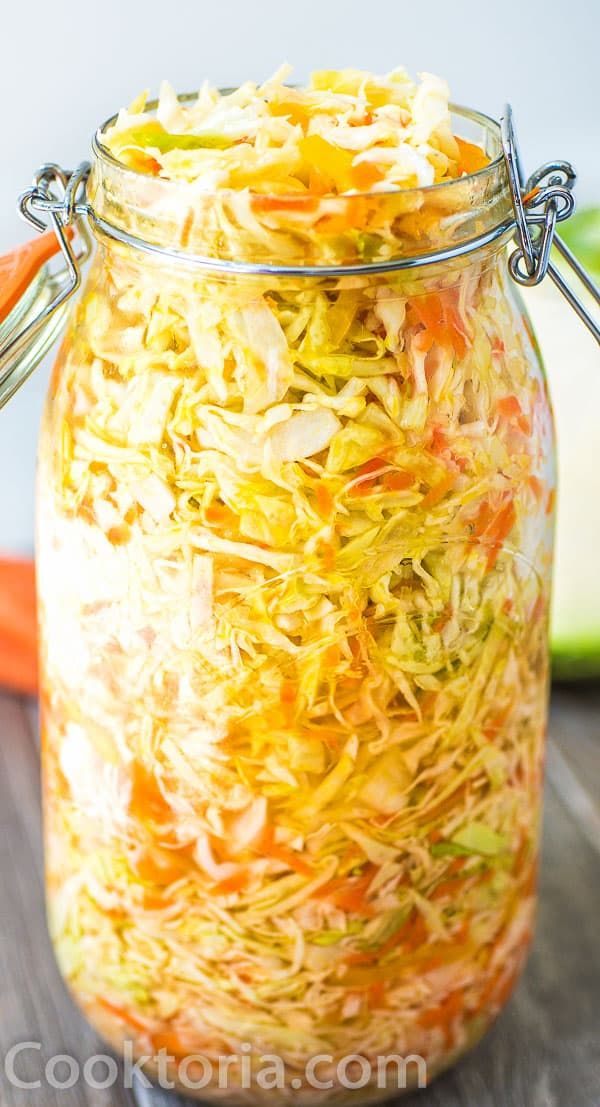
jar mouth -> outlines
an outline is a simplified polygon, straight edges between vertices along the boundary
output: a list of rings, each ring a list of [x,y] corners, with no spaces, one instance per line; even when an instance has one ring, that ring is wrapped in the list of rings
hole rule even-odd
[[[428,185],[408,188],[380,190],[364,190],[325,197],[339,201],[354,199],[356,196],[373,197],[395,196],[400,192],[404,195],[424,192],[428,194],[455,186],[468,180],[481,180],[503,167],[503,159],[500,124],[492,117],[475,109],[451,102],[449,108],[451,116],[465,125],[479,131],[479,137],[484,139],[483,145],[474,135],[462,134],[452,127],[453,134],[481,146],[485,153],[490,156],[490,163],[475,171],[450,180]],[[92,152],[94,157],[102,160],[134,178],[148,179],[148,174],[127,165],[116,157],[102,142],[102,137],[118,118],[118,113],[114,113],[99,126],[92,139]],[[164,186],[193,191],[195,182],[165,178],[158,178]],[[197,93],[181,93],[176,97],[181,104],[189,104],[197,98]],[[158,106],[158,98],[147,102],[147,114],[151,115]],[[214,196],[227,192],[237,192],[242,190],[219,189],[211,192],[203,192],[203,195]],[[230,94],[235,89],[226,88],[219,90],[223,94]],[[268,198],[275,198],[275,194],[260,193]]]
[[[490,159],[488,164],[472,173],[433,185],[305,197],[309,203],[300,207],[280,203],[285,197],[229,187],[205,192],[196,182],[153,176],[125,165],[104,146],[101,138],[118,117],[112,116],[99,128],[93,140],[93,165],[87,188],[90,217],[97,234],[172,261],[236,270],[281,273],[370,273],[437,262],[485,248],[498,249],[504,244],[513,225],[513,211],[499,123],[483,113],[460,105],[450,105],[452,129],[457,136],[481,147]],[[184,103],[195,99],[196,93],[178,97]],[[156,108],[157,100],[148,105],[149,114]]]

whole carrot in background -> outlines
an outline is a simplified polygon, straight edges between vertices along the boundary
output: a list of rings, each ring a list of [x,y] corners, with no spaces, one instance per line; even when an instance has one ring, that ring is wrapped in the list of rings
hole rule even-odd
[[[37,649],[37,625],[35,587],[35,573],[33,561],[5,557],[0,559],[0,685],[18,692],[33,695],[37,694],[38,684]]]

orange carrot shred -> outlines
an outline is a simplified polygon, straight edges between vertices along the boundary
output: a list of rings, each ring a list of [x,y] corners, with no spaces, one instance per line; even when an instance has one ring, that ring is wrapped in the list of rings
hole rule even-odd
[[[411,473],[398,470],[384,474],[383,483],[386,490],[393,491],[404,490],[410,487],[413,483],[414,479]]]
[[[439,482],[431,486],[421,502],[421,507],[427,510],[437,505],[451,488],[453,484],[453,479],[452,474],[448,472]]]
[[[102,997],[98,997],[97,1001],[108,1013],[144,1033],[147,1033],[149,1028],[147,1024],[143,1022],[133,1014],[125,1009],[117,1005],[110,1002]]]
[[[243,890],[247,884],[247,873],[240,871],[221,881],[215,885],[215,891],[219,894],[224,894],[231,893]]]
[[[459,175],[463,173],[470,174],[474,173],[481,169],[486,167],[490,162],[489,156],[477,145],[455,136],[455,140],[458,146],[460,157],[458,165],[458,171]]]
[[[318,509],[322,515],[329,515],[333,512],[334,503],[333,498],[325,482],[321,481],[317,484],[316,491],[316,497]]]

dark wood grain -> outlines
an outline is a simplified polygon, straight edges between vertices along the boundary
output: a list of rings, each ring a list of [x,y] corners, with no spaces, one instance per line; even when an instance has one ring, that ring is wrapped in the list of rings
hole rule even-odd
[[[592,845],[597,848],[600,841],[600,690],[598,685],[574,686],[556,689],[553,699],[551,721],[552,740],[549,746],[548,767],[548,777],[566,807],[578,823]]]
[[[595,821],[600,799],[600,689],[574,691],[559,689],[553,699],[539,921],[534,949],[518,992],[489,1034],[473,1053],[424,1092],[401,1099],[403,1107],[600,1107],[600,824]],[[0,1056],[17,1040],[40,1040],[43,1058],[65,1051],[83,1060],[105,1049],[76,1012],[61,983],[52,958],[44,926],[36,749],[32,730],[34,715],[18,700],[0,696]],[[116,1087],[109,1092],[89,1090],[80,1084],[68,1091],[21,1091],[5,1083],[1,1084],[0,1107],[133,1107],[130,1094]],[[136,1107],[184,1107],[193,1101],[139,1086],[135,1090]],[[35,1063],[25,1068],[29,1080],[40,1075],[39,1055],[32,1055]]]

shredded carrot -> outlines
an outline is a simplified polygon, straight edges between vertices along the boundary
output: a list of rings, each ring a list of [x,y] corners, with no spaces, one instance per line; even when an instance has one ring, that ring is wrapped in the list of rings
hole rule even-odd
[[[447,624],[452,615],[452,608],[450,604],[448,604],[436,619],[431,623],[431,628],[434,633],[439,633]]]
[[[384,980],[377,980],[370,984],[367,991],[369,1007],[372,1009],[385,1007],[386,991],[386,986]]]
[[[515,524],[516,514],[512,494],[497,508],[493,507],[488,500],[484,500],[480,506],[472,526],[472,532],[474,537],[482,538],[489,546],[487,568],[489,572],[494,566],[503,543]]]
[[[158,885],[167,886],[179,879],[189,870],[189,861],[181,856],[177,851],[169,851],[153,848],[145,851],[134,863],[134,870],[140,879]]]
[[[516,518],[516,512],[512,498],[499,510],[493,521],[485,532],[485,538],[490,539],[492,543],[488,557],[487,564],[487,570],[490,571],[495,565],[503,543],[515,524]]]
[[[416,949],[426,943],[429,937],[429,932],[424,918],[421,912],[415,910],[399,937],[401,944],[412,950]]]
[[[161,164],[152,156],[139,149],[132,148],[127,150],[127,165],[138,172],[156,176],[161,172]]]
[[[469,460],[466,456],[458,454],[453,451],[452,450],[450,454],[452,462],[457,468],[461,472],[465,472],[469,467]]]
[[[493,713],[483,729],[484,736],[490,740],[495,740],[504,726],[510,715],[512,710],[512,705],[508,705],[501,710]]]
[[[296,698],[296,687],[295,683],[289,680],[283,680],[280,691],[280,700],[282,703],[289,704],[294,703]]]
[[[356,190],[366,191],[371,188],[374,184],[384,179],[384,174],[375,164],[367,162],[362,162],[357,165],[350,168],[350,176],[352,185]]]
[[[294,712],[297,696],[297,689],[296,685],[293,681],[285,679],[282,682],[280,689],[280,701],[284,718],[287,724],[293,723]]]
[[[242,869],[238,872],[233,874],[229,877],[219,882],[215,886],[215,891],[219,894],[224,894],[231,893],[243,890],[247,886],[248,880],[247,874]]]
[[[447,896],[455,896],[461,889],[462,881],[466,878],[462,875],[459,875],[442,881],[436,886],[431,895],[432,900],[442,899]]]
[[[277,117],[287,117],[293,125],[299,125],[306,131],[310,118],[310,113],[308,107],[297,101],[291,100],[276,100],[268,102],[268,110],[270,115]]]
[[[481,148],[481,147],[458,137],[454,136],[459,149],[458,176],[464,173],[471,174],[476,172],[490,164],[490,159]]]
[[[275,859],[279,860],[301,875],[308,877],[314,876],[314,870],[293,851],[280,844],[273,843],[270,849],[270,855]]]
[[[370,459],[357,469],[356,476],[356,480],[361,482],[355,484],[350,491],[350,495],[357,496],[364,495],[371,489],[378,479],[377,475],[382,468],[389,463],[380,457],[375,457]],[[371,477],[370,474],[377,474]]]
[[[519,401],[516,396],[511,394],[498,399],[497,404],[497,409],[499,414],[508,419],[516,418],[522,414],[522,409]]]
[[[321,514],[327,516],[332,513],[334,505],[334,500],[325,481],[319,481],[316,487],[316,494],[317,506]]]
[[[385,474],[383,478],[383,484],[385,489],[389,491],[395,491],[404,490],[412,486],[414,482],[413,474],[403,471],[397,470]]]
[[[213,502],[206,508],[205,517],[208,522],[231,527],[237,527],[238,519],[234,512],[228,506],[224,504]]]
[[[498,399],[497,406],[498,413],[516,424],[523,433],[528,436],[531,435],[532,428],[530,419],[523,413],[520,403],[517,397],[513,395],[509,395]]]
[[[281,862],[301,875],[308,877],[314,876],[314,871],[309,864],[292,849],[282,844],[276,843],[274,839],[274,832],[272,827],[267,827],[260,841],[260,852],[263,854]]]
[[[412,307],[417,317],[436,342],[453,348],[456,354],[460,357],[464,356],[466,349],[466,340],[463,326],[458,306],[458,298],[457,291],[452,287],[439,292],[416,297],[411,301]]]
[[[130,804],[130,809],[134,818],[145,819],[150,819],[157,822],[163,822],[172,817],[173,812],[164,798],[154,775],[147,770],[139,761],[134,761],[131,770],[131,782],[132,786]]]
[[[345,877],[335,878],[320,887],[314,894],[316,898],[329,898],[340,909],[369,917],[374,914],[374,910],[366,895],[378,867],[370,863],[366,867],[364,873],[358,877]]]
[[[146,889],[143,890],[142,900],[144,909],[150,911],[162,910],[168,905],[168,900],[161,892],[153,893]],[[120,911],[115,912],[115,917],[119,916],[123,916],[124,912]]]
[[[515,511],[512,495],[501,509],[496,514],[492,522],[485,531],[486,536],[502,542],[509,532],[513,525],[515,520]]]
[[[189,1047],[185,1046],[179,1034],[175,1031],[169,1030],[151,1034],[152,1047],[156,1055],[161,1049],[165,1050],[167,1054],[179,1058],[187,1057],[192,1051]]]
[[[414,340],[414,344],[420,352],[428,353],[434,345],[435,339],[434,334],[425,330],[416,334]]]
[[[454,1023],[462,1014],[464,1006],[464,994],[462,990],[458,990],[449,994],[442,1003],[421,1013],[418,1020],[420,1025],[426,1028],[441,1028],[444,1032],[445,1040],[448,1047],[452,1046],[454,1039]]]
[[[125,545],[129,542],[131,535],[131,528],[125,523],[109,528],[106,535],[110,543],[115,546]]]
[[[297,195],[262,195],[258,194],[253,196],[251,202],[252,209],[257,212],[314,212],[318,207],[318,199],[314,196],[301,193]]]
[[[461,922],[457,930],[453,936],[454,944],[459,947],[463,946],[468,940],[470,936],[470,932],[471,928],[469,919],[466,916]]]
[[[538,501],[541,501],[544,490],[544,486],[541,480],[536,475],[531,475],[528,479],[529,486]]]
[[[438,504],[452,487],[454,482],[452,474],[449,471],[438,483],[432,486],[423,498],[420,505],[423,509],[427,510]]]
[[[380,962],[382,958],[400,945],[408,951],[413,951],[429,941],[429,934],[423,916],[415,909],[408,919],[380,946],[372,950],[351,952],[343,959],[350,965],[372,965]]]
[[[432,428],[429,448],[435,456],[448,447],[449,442],[447,433],[443,428],[436,424]]]
[[[485,499],[480,505],[476,516],[472,526],[472,532],[474,536],[479,536],[483,535],[494,517],[494,512],[490,504],[489,500]]]
[[[324,728],[320,728],[313,730],[306,728],[302,733],[305,738],[323,742],[327,747],[333,751],[338,750],[341,742],[341,735],[332,730],[328,730]]]
[[[504,964],[491,975],[479,998],[476,1012],[489,1013],[490,1009],[499,1009],[504,1006],[513,991],[521,969],[522,956],[520,956],[516,967],[508,970]],[[521,955],[525,953],[531,941],[531,935],[528,931],[520,941],[519,946]]]
[[[540,187],[536,186],[523,195],[522,200],[522,204],[526,205],[534,198],[540,193]]]
[[[125,1009],[109,1001],[102,997],[98,997],[97,1001],[101,1007],[113,1016],[142,1032],[147,1033],[149,1029],[148,1024],[144,1022],[133,1014]]]
[[[315,225],[315,229],[325,235],[332,235],[343,234],[349,230],[362,228],[365,224],[368,214],[365,197],[358,195],[349,195],[341,198],[339,211],[333,212],[322,216]]]
[[[319,548],[323,564],[326,570],[331,570],[335,568],[336,556],[336,547],[330,542],[322,541]]]

